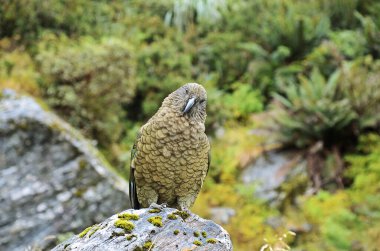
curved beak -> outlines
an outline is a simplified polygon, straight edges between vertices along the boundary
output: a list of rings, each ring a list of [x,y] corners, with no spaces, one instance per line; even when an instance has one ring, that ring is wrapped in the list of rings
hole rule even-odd
[[[194,97],[193,97],[188,100],[186,105],[183,111],[183,114],[185,114],[189,112],[194,105],[195,103],[196,98]]]

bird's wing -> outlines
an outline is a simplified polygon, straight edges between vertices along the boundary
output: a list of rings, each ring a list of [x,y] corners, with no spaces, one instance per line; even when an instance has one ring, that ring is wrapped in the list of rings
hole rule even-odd
[[[138,201],[137,194],[135,178],[134,174],[135,168],[134,163],[134,159],[136,155],[137,151],[137,143],[139,140],[141,136],[140,133],[138,133],[137,138],[134,143],[133,147],[131,151],[130,173],[129,182],[129,196],[131,205],[133,209],[140,209],[140,205]]]
[[[208,153],[208,165],[206,174],[207,176],[210,167],[211,159],[211,150],[209,150]]]

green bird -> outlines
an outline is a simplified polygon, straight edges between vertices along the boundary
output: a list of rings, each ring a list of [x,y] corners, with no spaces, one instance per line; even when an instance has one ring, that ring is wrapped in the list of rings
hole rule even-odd
[[[154,116],[146,124],[141,127],[131,153],[130,177],[129,184],[131,205],[133,209],[145,208],[152,205],[163,204],[181,210],[187,210],[193,205],[205,179],[210,165],[210,144],[205,132],[207,94],[204,88],[196,83],[188,83],[175,91],[165,98],[161,106]]]

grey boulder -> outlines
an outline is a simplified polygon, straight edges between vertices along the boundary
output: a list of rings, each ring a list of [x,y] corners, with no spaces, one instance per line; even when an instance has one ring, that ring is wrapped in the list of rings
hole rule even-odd
[[[85,225],[90,225],[103,220],[115,213],[129,207],[127,183],[113,172],[93,145],[68,124],[59,118],[34,99],[29,97],[16,95],[13,91],[7,90],[0,94],[0,250],[23,250],[27,247],[43,245],[46,237],[67,232],[79,232]]]

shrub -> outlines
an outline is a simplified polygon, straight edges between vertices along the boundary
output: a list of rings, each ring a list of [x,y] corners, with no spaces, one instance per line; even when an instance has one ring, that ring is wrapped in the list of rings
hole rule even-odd
[[[275,99],[282,104],[275,119],[279,126],[281,140],[300,148],[310,146],[320,140],[326,143],[330,142],[333,136],[336,140],[344,136],[342,135],[357,117],[355,113],[350,106],[350,100],[339,93],[339,71],[330,76],[328,80],[323,77],[317,68],[314,68],[310,77],[300,76],[299,83],[290,83],[284,90],[284,95],[275,94]]]
[[[313,225],[313,229],[306,235],[298,236],[302,239],[302,243],[297,247],[306,250],[316,250],[321,248],[324,250],[346,250],[356,247],[360,250],[376,250],[379,244],[378,236],[380,233],[379,227],[380,222],[379,218],[380,206],[379,202],[380,196],[378,192],[380,188],[380,138],[378,134],[372,133],[361,136],[356,153],[347,155],[345,158],[349,165],[344,177],[352,180],[351,186],[346,189],[335,193],[331,193],[326,191],[320,191],[316,196],[305,196],[299,199],[301,203],[301,214],[297,214],[295,218],[300,218],[305,217],[308,222]]]
[[[98,42],[87,38],[82,38],[78,42],[66,41],[48,40],[40,44],[39,53],[36,58],[39,64],[39,68],[43,78],[41,88],[48,103],[73,125],[82,129],[88,135],[98,140],[101,145],[106,145],[118,140],[123,130],[121,122],[125,115],[122,105],[131,101],[135,93],[136,83],[134,78],[135,74],[135,62],[133,58],[132,49],[128,43],[112,38],[104,39]]]
[[[329,36],[332,41],[346,58],[351,59],[353,59],[364,55],[368,52],[368,48],[366,40],[362,33],[358,31],[350,30],[342,30],[344,31],[334,32],[330,32]]]
[[[254,38],[256,42],[268,50],[273,52],[278,47],[282,45],[288,47],[291,52],[292,58],[297,58],[304,55],[307,52],[326,35],[329,28],[329,20],[327,16],[319,10],[318,5],[315,1],[285,1],[277,0],[271,1],[262,0],[258,1],[242,1],[236,4],[229,15],[230,19],[227,24],[227,29],[232,30],[240,30],[244,32],[244,37],[250,38]]]
[[[138,62],[137,75],[138,90],[140,100],[136,100],[141,104],[141,111],[135,116],[141,120],[145,120],[153,115],[160,106],[163,99],[170,93],[179,87],[186,83],[193,82],[191,75],[192,70],[191,63],[191,55],[184,52],[182,46],[179,41],[172,41],[169,39],[161,39],[141,47],[137,58]]]
[[[95,1],[77,0],[55,1],[19,0],[4,0],[0,7],[0,38],[5,37],[11,37],[15,36],[23,42],[29,43],[38,39],[44,30],[48,30],[59,33],[60,32],[70,35],[81,35],[85,34],[98,35],[108,33],[112,24],[120,15],[124,8],[118,7],[123,1],[115,1],[111,4],[108,0]]]
[[[233,84],[235,91],[230,94],[225,95],[224,99],[225,105],[231,115],[232,118],[237,119],[245,119],[252,113],[262,111],[263,107],[262,98],[259,92],[252,89],[249,85],[240,83]]]
[[[37,82],[39,75],[36,69],[35,64],[29,54],[21,50],[6,51],[5,49],[1,48],[1,40],[0,42],[0,93],[2,88],[10,88],[17,91],[21,93],[27,93],[35,96],[39,96],[40,92]],[[2,42],[6,43],[9,42],[4,39]]]
[[[274,95],[280,105],[275,114],[274,119],[278,126],[279,138],[284,144],[297,147],[305,150],[309,169],[309,174],[313,182],[314,187],[318,189],[325,184],[334,182],[342,189],[344,185],[343,178],[344,163],[341,157],[344,152],[351,150],[356,143],[359,135],[369,129],[378,129],[380,122],[380,102],[379,62],[373,62],[370,57],[349,63],[344,63],[341,68],[326,79],[315,67],[309,77],[299,76],[299,83],[291,83],[284,89],[284,93]]]
[[[374,129],[378,127],[380,120],[380,84],[379,80],[380,61],[375,61],[370,57],[365,57],[352,62],[344,62],[340,68],[326,79],[317,68],[314,68],[309,78],[305,76],[300,76],[299,83],[290,83],[284,90],[283,94],[275,94],[275,98],[281,105],[278,116],[276,120],[279,125],[283,141],[291,143],[298,147],[302,147],[309,146],[320,140],[326,145],[336,144],[340,141],[347,142],[343,140],[347,136],[352,138],[357,137],[359,133],[371,128]]]

